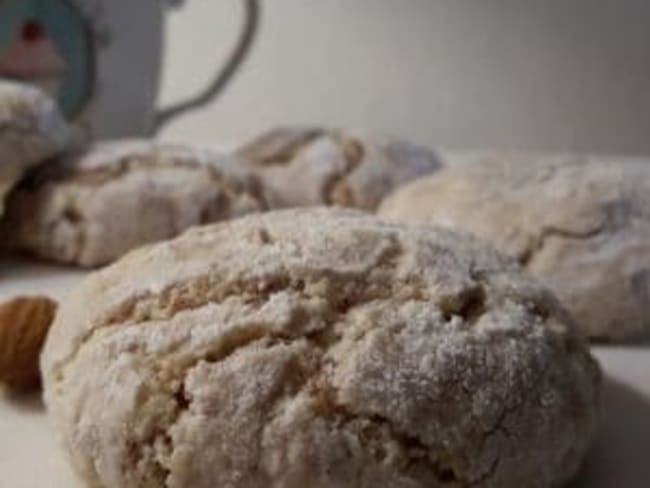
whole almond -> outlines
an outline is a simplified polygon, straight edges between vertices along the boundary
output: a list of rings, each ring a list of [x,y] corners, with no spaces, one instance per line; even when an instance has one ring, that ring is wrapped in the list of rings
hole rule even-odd
[[[19,297],[0,304],[0,383],[6,384],[11,390],[22,392],[37,389],[40,385],[39,359],[41,350],[45,341],[48,331],[56,313],[57,303],[47,297],[39,296],[32,297]]]

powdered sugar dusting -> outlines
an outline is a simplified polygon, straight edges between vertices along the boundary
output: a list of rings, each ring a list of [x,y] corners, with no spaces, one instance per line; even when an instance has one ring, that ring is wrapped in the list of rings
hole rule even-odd
[[[554,487],[576,472],[594,429],[598,369],[565,314],[543,288],[521,274],[516,264],[471,238],[440,229],[389,224],[355,211],[304,209],[263,214],[192,231],[175,240],[134,254],[89,279],[63,307],[45,350],[46,402],[82,474],[94,484],[125,487],[343,487],[376,486],[380,488],[446,486],[519,487],[522,480],[536,480],[533,486]],[[121,369],[140,378],[127,390],[113,380]],[[129,397],[118,406],[111,405],[121,394]]]

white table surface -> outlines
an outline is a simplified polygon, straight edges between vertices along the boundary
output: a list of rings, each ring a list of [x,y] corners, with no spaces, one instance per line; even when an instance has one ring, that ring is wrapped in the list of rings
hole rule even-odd
[[[650,347],[597,347],[595,351],[606,373],[600,434],[582,475],[572,484],[570,488],[646,488],[650,486],[650,353]],[[76,481],[57,446],[38,397],[12,401],[0,392],[0,488],[75,488],[83,486]],[[82,274],[76,271],[0,259],[0,300],[21,293],[46,293],[59,298],[63,297],[72,284],[79,280]]]

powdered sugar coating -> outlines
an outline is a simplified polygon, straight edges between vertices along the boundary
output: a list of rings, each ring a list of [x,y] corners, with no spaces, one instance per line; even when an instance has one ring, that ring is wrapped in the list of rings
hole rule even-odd
[[[443,230],[390,224],[358,212],[328,209],[274,211],[190,231],[178,239],[136,251],[114,265],[89,277],[62,306],[42,357],[46,402],[53,421],[79,473],[94,487],[242,488],[475,486],[480,487],[557,487],[577,471],[594,429],[599,370],[566,315],[546,290],[520,273],[517,264],[468,237]]]
[[[578,321],[583,334],[600,339],[621,339],[650,333],[650,168],[647,161],[600,159],[577,156],[539,156],[510,153],[468,157],[462,164],[452,165],[430,177],[424,178],[397,190],[382,203],[378,213],[386,218],[445,226],[474,233],[517,258],[524,267],[553,290]]]
[[[92,267],[106,264],[120,257],[128,251],[141,245],[173,237],[192,226],[221,220],[265,209],[266,205],[257,179],[225,155],[184,146],[145,141],[125,141],[95,146],[80,155],[72,156],[35,174],[13,193],[7,204],[7,214],[4,225],[6,245],[55,261]]]
[[[0,213],[1,215],[5,195],[29,167],[43,162],[64,150],[69,140],[69,128],[56,104],[49,96],[37,89],[28,85],[0,79]]]
[[[260,176],[265,186],[268,199],[274,208],[316,205],[334,205],[374,210],[384,196],[396,187],[439,168],[440,164],[436,155],[428,148],[406,141],[384,136],[375,135],[359,130],[339,130],[304,127],[289,127],[274,129],[262,134],[240,148],[236,153],[237,157]]]

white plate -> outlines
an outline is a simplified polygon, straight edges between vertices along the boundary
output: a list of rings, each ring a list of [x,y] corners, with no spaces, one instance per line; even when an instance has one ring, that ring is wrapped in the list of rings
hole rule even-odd
[[[595,447],[587,462],[585,471],[570,488],[647,488],[650,484],[650,464],[647,459],[650,435],[650,347],[625,348],[619,347],[600,347],[595,350],[607,374],[603,398],[603,415],[601,431]],[[49,427],[41,403],[37,397],[18,404],[0,396],[0,486],[15,488],[81,488],[66,463]],[[17,293],[48,293],[60,298],[84,275],[80,272],[42,265],[35,265],[0,259],[0,298],[6,298]]]

